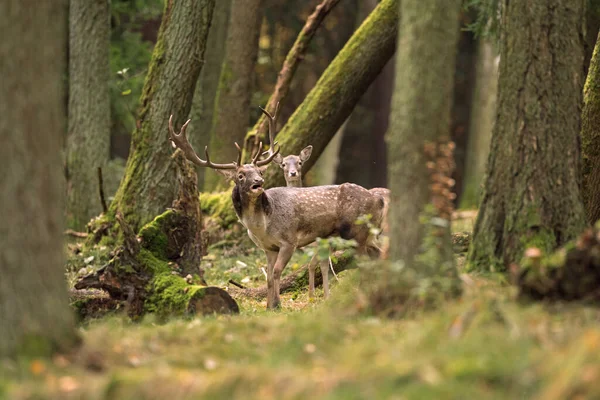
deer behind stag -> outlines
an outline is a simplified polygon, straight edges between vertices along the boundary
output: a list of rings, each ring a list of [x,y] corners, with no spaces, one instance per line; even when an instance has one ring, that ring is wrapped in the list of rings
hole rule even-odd
[[[336,185],[309,187],[279,187],[264,189],[263,172],[280,151],[275,149],[276,143],[272,142],[264,160],[259,160],[262,143],[249,164],[242,164],[242,152],[237,142],[238,156],[237,161],[227,164],[214,164],[209,157],[208,148],[205,147],[205,160],[198,157],[187,139],[185,131],[190,120],[182,126],[178,134],[173,130],[172,117],[168,120],[171,140],[174,146],[180,149],[188,160],[199,166],[215,169],[234,181],[235,185],[232,192],[232,199],[236,214],[255,244],[265,252],[267,259],[267,308],[275,308],[280,306],[279,285],[282,272],[296,249],[311,243],[317,239],[336,235],[346,239],[356,239],[359,252],[366,253],[370,243],[371,232],[366,224],[358,225],[354,223],[361,215],[370,214],[376,224],[380,223],[384,206],[384,199],[357,185],[348,183]],[[274,129],[273,124],[269,124],[269,130]]]

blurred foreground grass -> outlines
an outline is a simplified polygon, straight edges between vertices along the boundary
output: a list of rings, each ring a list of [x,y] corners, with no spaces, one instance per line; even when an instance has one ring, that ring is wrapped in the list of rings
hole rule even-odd
[[[356,317],[339,309],[339,298],[351,296],[358,271],[348,271],[334,288],[332,302],[310,304],[302,295],[293,303],[289,294],[281,312],[265,312],[262,305],[242,303],[242,315],[188,320],[174,320],[162,325],[148,319],[136,325],[117,318],[94,322],[81,330],[85,345],[73,355],[57,356],[50,362],[4,363],[1,367],[1,389],[6,399],[81,399],[294,399],[317,398],[340,399],[384,398],[407,399],[431,398],[442,399],[468,398],[531,399],[600,398],[600,311],[578,305],[561,306],[523,305],[513,301],[510,288],[483,278],[466,278],[466,293],[460,301],[449,303],[442,309],[401,320],[385,320],[369,317]]]

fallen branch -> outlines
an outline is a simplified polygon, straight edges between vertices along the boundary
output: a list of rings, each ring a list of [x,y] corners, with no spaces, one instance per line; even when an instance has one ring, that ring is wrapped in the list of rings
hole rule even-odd
[[[242,289],[246,289],[246,287],[239,283],[238,283],[232,279],[231,279],[227,282],[237,287]]]
[[[308,263],[297,270],[282,278],[280,282],[280,293],[285,293],[301,289],[308,286]],[[261,299],[267,297],[267,284],[257,288],[252,288],[238,289],[231,287],[227,290],[233,297],[242,296],[257,299]],[[355,267],[354,260],[354,256],[349,255],[345,255],[341,252],[336,253],[337,262],[331,264],[335,275],[343,271]],[[315,272],[315,288],[322,284],[322,277],[319,267]]]
[[[275,88],[265,108],[267,110],[274,110],[277,104],[283,102],[289,91],[291,81],[296,71],[301,60],[302,60],[310,42],[317,30],[317,29],[328,13],[338,4],[340,0],[323,0],[308,18],[305,24],[292,47],[288,53],[281,69],[279,73]],[[247,138],[245,144],[245,150],[246,154],[252,154],[256,151],[261,139],[259,132],[264,132],[267,125],[267,119],[265,115],[261,114],[261,116],[254,126]],[[262,143],[266,143],[265,139]]]
[[[88,237],[88,233],[75,231],[71,229],[68,229],[63,232],[64,235],[71,236],[79,238],[86,238]]]

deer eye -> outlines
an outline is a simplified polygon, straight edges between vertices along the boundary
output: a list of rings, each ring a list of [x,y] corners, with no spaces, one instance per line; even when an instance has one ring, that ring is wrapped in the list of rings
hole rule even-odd
[[[299,160],[298,165],[301,166],[302,164],[301,160],[300,162]]]
[[[238,176],[238,180],[242,180],[244,177],[244,175],[240,173]]]

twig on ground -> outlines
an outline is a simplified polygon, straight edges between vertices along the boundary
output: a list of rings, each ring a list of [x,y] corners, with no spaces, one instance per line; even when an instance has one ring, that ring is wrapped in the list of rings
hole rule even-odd
[[[232,279],[231,278],[228,282],[233,285],[237,287],[242,289],[246,289],[247,288],[243,285],[239,283],[238,283]]]

